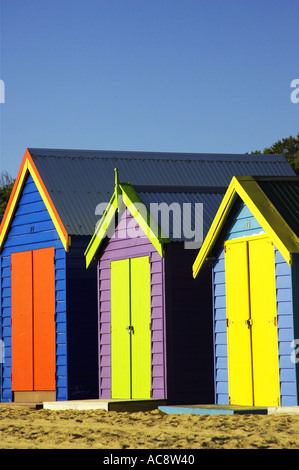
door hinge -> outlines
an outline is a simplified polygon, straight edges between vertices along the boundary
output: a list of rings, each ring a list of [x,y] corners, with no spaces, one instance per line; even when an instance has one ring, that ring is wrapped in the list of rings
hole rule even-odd
[[[233,324],[233,321],[229,321],[228,317],[227,319],[226,317],[226,326],[229,327],[229,325]]]

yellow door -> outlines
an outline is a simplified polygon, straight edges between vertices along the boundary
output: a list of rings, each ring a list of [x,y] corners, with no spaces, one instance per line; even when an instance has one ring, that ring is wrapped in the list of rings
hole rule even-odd
[[[253,403],[252,370],[251,341],[251,330],[247,320],[250,318],[249,301],[249,292],[247,243],[240,242],[238,243],[225,243],[225,265],[226,287],[227,315],[228,353],[228,373],[230,404],[248,405]]]
[[[226,242],[225,249],[226,288],[227,304],[229,397],[231,404],[262,406],[276,406],[280,405],[279,380],[278,349],[275,281],[274,248],[269,239],[264,236],[234,240]]]
[[[280,402],[279,377],[278,350],[277,324],[276,309],[276,289],[275,276],[274,249],[273,245],[268,238],[260,238],[248,242],[249,252],[250,296],[250,304],[252,323],[252,347],[253,363],[254,405],[259,406],[279,406]]]

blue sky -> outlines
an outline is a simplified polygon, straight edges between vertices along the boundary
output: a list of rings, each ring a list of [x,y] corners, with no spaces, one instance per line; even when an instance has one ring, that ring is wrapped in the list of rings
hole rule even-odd
[[[243,153],[265,148],[277,140],[299,132],[299,105],[291,102],[291,81],[299,77],[299,0],[0,0],[1,36],[0,78],[5,84],[5,103],[0,104],[0,170],[5,170],[15,177],[26,147],[35,147],[216,153]]]

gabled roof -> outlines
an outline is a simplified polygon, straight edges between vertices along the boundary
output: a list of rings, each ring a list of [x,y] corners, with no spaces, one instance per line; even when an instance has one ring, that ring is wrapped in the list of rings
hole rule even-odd
[[[119,183],[118,176],[118,169],[115,169],[116,175],[115,187],[113,195],[105,211],[85,252],[87,268],[98,251],[104,239],[107,235],[110,225],[115,228],[115,218],[116,212],[123,213],[124,208],[127,208],[162,257],[163,255],[163,244],[173,241],[190,241],[189,233],[186,234],[183,226],[185,222],[190,228],[195,226],[195,214],[194,205],[197,203],[202,203],[208,215],[204,218],[203,233],[205,234],[214,214],[219,206],[225,192],[225,187],[189,187],[171,186],[167,187],[153,186],[133,186],[129,182]],[[189,209],[186,220],[183,215],[184,206],[187,202]],[[152,215],[152,208],[154,204],[157,210],[157,214]],[[162,215],[163,209],[166,209],[165,218],[158,216]],[[178,210],[176,218],[172,212],[173,210]],[[202,218],[198,221],[202,224]]]
[[[95,212],[97,205],[104,202],[108,203],[112,196],[113,180],[113,169],[118,166],[124,180],[132,180],[136,185],[185,186],[228,186],[233,175],[241,174],[264,175],[294,175],[293,171],[283,156],[275,155],[247,155],[168,153],[146,152],[98,151],[58,149],[48,149],[28,148],[25,153],[17,179],[1,227],[0,249],[1,249],[11,222],[20,194],[20,189],[25,182],[28,171],[32,173],[55,223],[65,247],[69,246],[69,236],[76,235],[93,235],[98,218]]]
[[[155,247],[162,257],[163,255],[163,243],[168,243],[169,239],[164,235],[156,220],[152,218],[150,212],[134,189],[130,183],[120,183],[118,177],[118,169],[115,169],[115,188],[111,199],[105,211],[85,252],[86,262],[86,266],[88,267],[96,254],[108,231],[111,223],[116,221],[115,220],[116,211],[122,213],[126,207]]]
[[[264,177],[241,176],[239,177],[233,177],[201,248],[193,265],[193,276],[196,277],[206,259],[211,253],[216,242],[235,202],[238,195],[244,202],[278,249],[290,266],[292,263],[292,253],[299,253],[299,177]]]
[[[30,153],[26,150],[25,154],[16,179],[0,226],[0,251],[2,250],[4,243],[16,210],[18,202],[28,175],[30,173],[34,181],[48,210],[57,231],[67,252],[69,245],[69,237],[55,206],[43,181],[31,157]]]

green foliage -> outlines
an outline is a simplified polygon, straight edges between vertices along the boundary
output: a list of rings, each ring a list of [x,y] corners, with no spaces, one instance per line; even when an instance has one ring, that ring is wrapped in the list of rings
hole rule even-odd
[[[12,177],[5,171],[2,171],[0,177],[0,214],[4,214],[10,195],[13,187],[14,181]]]
[[[270,147],[263,150],[263,152],[257,151],[250,153],[255,154],[277,154],[284,155],[291,166],[297,175],[299,175],[299,132],[296,138],[292,136],[279,140]]]

